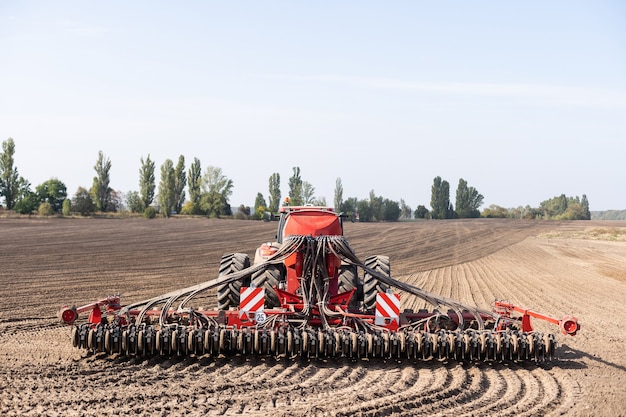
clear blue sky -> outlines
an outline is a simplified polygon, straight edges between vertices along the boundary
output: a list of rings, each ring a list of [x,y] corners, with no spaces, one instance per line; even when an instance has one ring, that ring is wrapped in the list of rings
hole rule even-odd
[[[557,195],[588,196],[592,210],[626,209],[626,1],[461,1],[327,2],[281,1],[95,2],[63,1],[3,1],[0,5],[0,142],[12,137],[16,144],[15,162],[20,174],[35,186],[54,176],[65,183],[71,196],[79,186],[90,187],[94,174],[93,168],[100,150],[112,161],[111,186],[123,192],[138,190],[139,159],[149,154],[159,167],[166,159],[199,158],[203,168],[216,165],[235,183],[230,205],[253,205],[257,192],[267,197],[269,175],[279,172],[285,197],[293,167],[301,167],[302,179],[314,185],[317,195],[332,205],[336,179],[341,177],[345,197],[368,198],[370,190],[385,198],[429,207],[433,177],[440,176],[450,183],[452,203],[460,177],[485,196],[483,208],[494,203],[505,207],[534,206]]]

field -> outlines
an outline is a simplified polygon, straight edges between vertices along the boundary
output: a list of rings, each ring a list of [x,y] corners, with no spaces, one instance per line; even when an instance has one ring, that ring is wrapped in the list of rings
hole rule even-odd
[[[469,366],[455,363],[313,362],[241,358],[125,359],[88,355],[71,347],[68,328],[57,323],[56,312],[63,303],[81,305],[110,294],[121,293],[123,303],[137,301],[217,277],[220,256],[227,252],[253,252],[260,243],[274,239],[276,223],[188,218],[156,219],[0,219],[0,416],[106,416],[110,415],[193,416],[232,415],[257,416],[390,416],[447,415],[462,416],[507,415],[626,416],[626,330],[622,327],[626,298],[626,221],[555,222],[484,219],[375,224],[346,223],[345,234],[359,257],[378,254],[391,256],[392,276],[435,293],[489,309],[494,299],[504,299],[556,317],[570,314],[579,318],[582,328],[575,338],[558,334],[557,358],[550,365],[514,364],[486,364]],[[537,330],[559,332],[556,326],[535,322]],[[411,309],[421,305],[406,295],[402,306]]]

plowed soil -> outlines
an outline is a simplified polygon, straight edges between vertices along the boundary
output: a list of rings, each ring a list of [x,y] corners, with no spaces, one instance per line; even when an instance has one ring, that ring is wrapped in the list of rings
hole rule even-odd
[[[626,294],[626,222],[553,222],[485,219],[376,224],[346,223],[345,234],[359,258],[377,254],[390,256],[393,277],[436,293],[490,310],[493,299],[504,299],[559,318],[567,314],[577,316],[583,329],[574,337],[560,335],[556,326],[535,321],[538,330],[557,332],[557,358],[548,365],[516,364],[461,365],[456,363],[429,362],[425,363],[314,361],[243,358],[125,359],[87,354],[72,347],[68,328],[59,324],[55,315],[62,304],[82,305],[111,294],[120,293],[125,304],[216,278],[221,255],[228,252],[254,253],[255,247],[274,238],[276,223],[188,218],[158,219],[5,219],[0,219],[0,416],[107,416],[111,415],[190,416],[234,415],[257,416],[412,416],[416,415],[615,416],[626,415],[626,331],[624,325]],[[419,308],[423,303],[402,295],[403,308]]]

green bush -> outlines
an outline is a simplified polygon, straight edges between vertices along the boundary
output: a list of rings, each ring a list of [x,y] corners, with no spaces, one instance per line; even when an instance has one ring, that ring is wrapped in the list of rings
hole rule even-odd
[[[72,200],[72,207],[74,211],[80,213],[81,216],[88,216],[92,214],[95,210],[95,205],[91,196],[88,190],[83,187],[78,187],[77,191]]]
[[[65,199],[62,204],[62,214],[65,216],[69,216],[71,213],[71,204],[70,199]]]
[[[150,207],[145,208],[143,214],[143,216],[147,219],[154,219],[156,216],[156,211],[153,206],[148,206]]]
[[[187,201],[183,206],[181,210],[180,214],[185,215],[196,215],[201,214],[201,211],[199,206],[193,202],[189,201]]]
[[[130,211],[134,213],[142,213],[144,209],[144,205],[142,199],[137,191],[131,191],[127,193],[126,199],[127,205]]]
[[[38,212],[39,216],[50,216],[55,214],[53,206],[49,203],[48,202],[44,202],[39,205]]]
[[[35,193],[28,191],[26,191],[22,198],[18,200],[14,208],[17,213],[24,214],[30,214],[35,211],[36,211],[40,203],[39,196]]]
[[[268,209],[264,206],[259,206],[255,208],[255,215],[256,219],[264,219],[266,213]]]

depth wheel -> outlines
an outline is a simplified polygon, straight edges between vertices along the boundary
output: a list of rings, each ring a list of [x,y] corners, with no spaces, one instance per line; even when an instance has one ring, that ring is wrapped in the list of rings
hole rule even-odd
[[[271,355],[276,355],[276,332],[275,330],[271,330],[270,333],[270,350]]]
[[[159,329],[156,333],[155,339],[155,343],[156,351],[161,355],[165,354],[164,353],[162,349],[162,337],[161,332]]]
[[[195,330],[191,330],[187,332],[186,349],[186,351],[190,354],[195,354],[197,350],[196,347],[196,332]]]
[[[260,333],[258,329],[255,329],[253,337],[253,345],[254,353],[259,354],[260,352],[260,337],[259,333]]]
[[[440,338],[438,334],[436,333],[432,333],[431,336],[431,358],[435,359],[440,350]]]
[[[222,328],[220,331],[219,336],[219,353],[224,353],[224,352],[226,348],[226,329]]]
[[[510,354],[511,360],[514,360],[519,359],[519,340],[518,335],[514,333],[514,334],[511,335],[510,342]]]
[[[480,355],[479,360],[487,360],[487,338],[485,333],[481,333],[479,337],[480,347]]]
[[[180,353],[179,352],[179,348],[178,350],[179,344],[179,334],[178,330],[174,330],[171,334],[170,347],[171,351],[176,354]]]
[[[503,356],[502,341],[502,337],[500,333],[496,333],[495,336],[495,358],[498,362],[499,361],[503,360]]]
[[[145,354],[145,334],[144,330],[140,330],[137,335],[137,355],[142,356],[146,355]]]
[[[388,332],[384,332],[382,336],[383,342],[383,350],[382,354],[384,358],[389,358],[391,353],[390,348],[390,336]]]
[[[398,354],[398,358],[399,358],[405,355],[406,351],[406,334],[403,332],[401,332],[397,334],[398,344],[398,349],[399,347]]]
[[[308,330],[298,329],[294,332],[296,352],[301,359],[307,357],[309,338]]]
[[[527,353],[528,359],[532,359],[534,357],[536,349],[535,350],[534,334],[527,334]]]
[[[123,330],[121,336],[121,354],[126,356],[127,354],[128,356],[128,347],[129,343],[128,336],[128,330]]]
[[[350,358],[354,358],[358,357],[359,351],[358,338],[358,334],[354,332],[350,332]]]
[[[425,360],[426,358],[426,354],[424,346],[424,335],[422,332],[418,332],[414,334],[415,342],[415,358]]]
[[[553,336],[550,334],[546,334],[544,337],[545,350],[545,354],[546,360],[552,360],[554,357],[555,344]]]
[[[238,353],[243,353],[244,349],[244,336],[243,331],[236,331],[235,335],[236,337],[236,346],[235,348]]]
[[[253,336],[250,331],[249,328],[245,328],[245,339],[244,341],[245,353],[248,354],[254,353],[253,348]]]
[[[105,352],[110,353],[108,354],[112,353],[111,350],[111,334],[110,330],[107,329],[105,332],[104,337],[104,348]]]
[[[367,333],[366,335],[367,353],[367,357],[371,358],[373,356],[374,348],[374,341],[373,336],[371,333]]]
[[[288,330],[287,333],[287,357],[291,356],[293,353],[293,332],[290,330]]]
[[[77,327],[75,326],[73,326],[71,330],[71,338],[73,347],[78,347],[80,343],[80,335]]]
[[[207,330],[204,331],[203,340],[204,347],[204,351],[208,353],[212,353],[211,349],[212,345],[211,340],[211,331],[207,329]]]
[[[96,333],[95,329],[90,329],[88,333],[87,342],[88,348],[95,351],[96,349]]]

